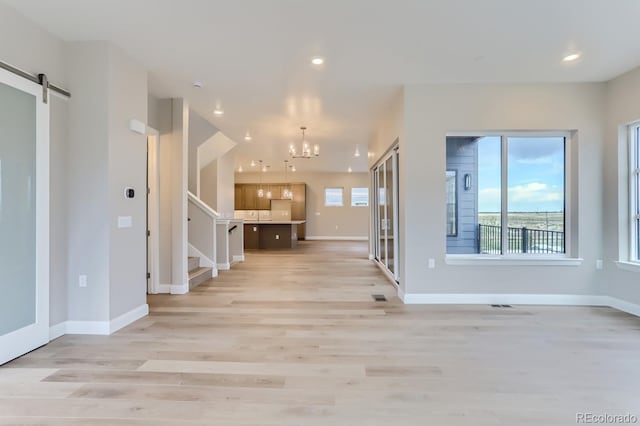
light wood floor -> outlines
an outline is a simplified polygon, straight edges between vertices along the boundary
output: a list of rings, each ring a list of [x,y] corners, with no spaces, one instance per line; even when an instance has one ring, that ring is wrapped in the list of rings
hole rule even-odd
[[[0,369],[0,424],[5,425],[308,425],[576,425],[576,411],[640,414],[640,319],[608,308],[548,307],[520,306],[498,309],[487,306],[403,306],[395,296],[395,289],[366,257],[366,243],[306,242],[296,251],[248,253],[246,261],[185,296],[150,296],[151,315],[110,336],[64,336]],[[374,303],[372,293],[386,294],[390,302]]]

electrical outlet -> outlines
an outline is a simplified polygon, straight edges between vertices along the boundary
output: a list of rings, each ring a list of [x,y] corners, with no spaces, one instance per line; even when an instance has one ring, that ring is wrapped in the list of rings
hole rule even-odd
[[[431,258],[429,258],[428,261],[428,268],[430,269],[434,269],[435,267],[435,259]]]
[[[87,276],[85,275],[80,275],[79,278],[79,287],[87,287]]]
[[[596,269],[598,270],[602,270],[603,268],[603,261],[602,259],[598,259],[597,261],[596,259]]]
[[[277,233],[275,236],[276,241],[277,240],[279,240],[279,236]]]

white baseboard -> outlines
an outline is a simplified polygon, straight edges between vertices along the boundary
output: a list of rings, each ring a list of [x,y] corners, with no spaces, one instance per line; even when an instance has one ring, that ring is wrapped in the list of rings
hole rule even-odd
[[[245,256],[243,255],[233,255],[233,262],[244,262],[245,260]]]
[[[49,340],[51,341],[65,334],[66,328],[66,322],[61,322],[61,323],[51,326],[49,332]]]
[[[79,334],[102,335],[109,335],[109,321],[66,321],[65,334]]]
[[[50,327],[50,341],[65,334],[109,335],[117,331],[143,317],[148,315],[149,309],[148,304],[143,304],[136,308],[117,317],[110,321],[66,321]]]
[[[226,262],[228,263],[218,263],[217,266],[218,270],[229,270],[231,266],[230,263]]]
[[[159,284],[158,289],[158,294],[170,294],[172,285],[170,284]]]
[[[369,254],[368,257],[369,260],[375,260],[375,256],[373,254]]]
[[[556,305],[579,306],[609,306],[608,301],[606,296],[581,295],[567,295],[559,294],[555,295],[539,294],[406,294],[399,289],[398,294],[399,298],[406,304],[504,304],[527,305]]]
[[[325,241],[323,240],[330,241],[368,241],[368,236],[305,236],[305,240],[318,241]]]
[[[189,286],[188,281],[186,284],[178,285],[171,285],[170,290],[170,294],[177,295],[185,294],[189,292]]]
[[[640,305],[612,297],[608,297],[609,302],[608,305],[613,308],[640,317]]]
[[[139,306],[121,315],[110,321],[109,326],[109,335],[136,321],[141,318],[148,315],[149,311],[149,307],[146,303]]]
[[[406,304],[502,304],[525,305],[594,306],[599,306],[610,307],[640,317],[640,305],[612,297],[607,296],[587,295],[567,295],[559,294],[555,295],[541,294],[405,294],[402,289],[398,288],[397,293],[399,298]]]

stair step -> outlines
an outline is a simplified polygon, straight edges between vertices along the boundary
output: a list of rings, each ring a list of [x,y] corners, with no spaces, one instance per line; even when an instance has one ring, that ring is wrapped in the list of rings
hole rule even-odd
[[[190,272],[195,270],[199,268],[200,266],[199,267],[200,258],[196,257],[188,257],[188,271]]]
[[[192,289],[196,287],[206,281],[210,280],[212,277],[212,267],[200,267],[189,272],[189,288]]]

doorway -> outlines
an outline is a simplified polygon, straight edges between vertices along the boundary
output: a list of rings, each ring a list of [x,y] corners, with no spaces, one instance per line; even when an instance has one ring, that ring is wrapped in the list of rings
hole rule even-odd
[[[160,161],[159,134],[157,130],[147,127],[147,204],[146,214],[147,228],[147,294],[156,294],[160,292],[159,277],[159,259],[160,255],[159,242],[159,218],[160,210],[159,187],[159,167]]]
[[[372,168],[373,206],[372,204],[374,257],[384,270],[397,284],[400,278],[398,265],[399,245],[399,177],[398,173],[399,163],[399,148],[397,144]]]

